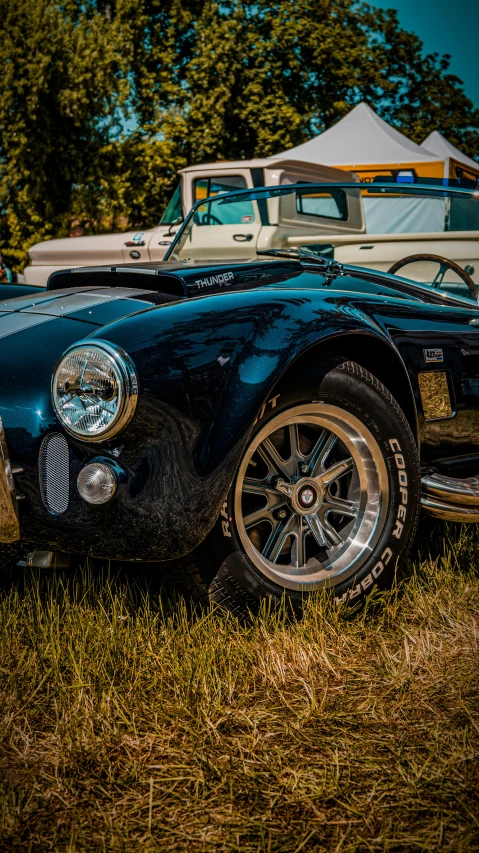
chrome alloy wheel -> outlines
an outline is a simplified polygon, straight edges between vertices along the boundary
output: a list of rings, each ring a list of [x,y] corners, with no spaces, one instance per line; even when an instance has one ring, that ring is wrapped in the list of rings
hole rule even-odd
[[[377,442],[366,425],[346,410],[327,404],[311,403],[290,408],[267,423],[254,438],[242,461],[235,485],[235,510],[236,524],[243,548],[255,567],[272,581],[285,588],[304,590],[336,585],[357,572],[370,555],[384,528],[389,498],[388,476],[383,456]]]

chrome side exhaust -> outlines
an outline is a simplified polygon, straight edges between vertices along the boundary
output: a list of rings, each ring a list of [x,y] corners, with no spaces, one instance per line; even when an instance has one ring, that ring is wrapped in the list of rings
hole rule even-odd
[[[458,479],[445,476],[436,473],[422,476],[422,491],[421,506],[428,515],[446,520],[461,522],[479,522],[479,478],[473,477],[465,479]]]

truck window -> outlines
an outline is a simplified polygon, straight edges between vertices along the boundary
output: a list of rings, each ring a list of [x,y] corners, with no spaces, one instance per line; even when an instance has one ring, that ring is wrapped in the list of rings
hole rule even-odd
[[[227,205],[221,205],[214,203],[199,207],[196,213],[195,220],[195,225],[209,225],[246,224],[255,222],[255,215],[253,206],[250,200],[246,200]],[[194,198],[195,202],[208,197],[219,195],[236,190],[248,189],[244,176],[207,177],[198,179],[194,182]]]
[[[197,179],[194,183],[194,200],[195,202],[201,199],[221,193],[234,191],[235,190],[247,189],[246,179],[242,176],[232,176],[208,177]]]
[[[182,216],[181,193],[181,183],[179,183],[176,188],[160,220],[160,224],[171,224],[176,221]]]
[[[346,194],[343,190],[335,189],[324,192],[303,192],[298,191],[296,197],[296,206],[298,214],[345,221],[348,219],[348,207]]]

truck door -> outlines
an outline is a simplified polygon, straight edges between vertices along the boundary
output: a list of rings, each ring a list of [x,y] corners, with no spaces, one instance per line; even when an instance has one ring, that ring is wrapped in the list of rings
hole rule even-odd
[[[200,227],[193,228],[193,239],[188,243],[187,250],[188,257],[195,259],[237,259],[255,257],[258,237],[261,227],[261,220],[256,202],[248,200],[222,205],[217,204],[200,206],[197,211],[195,224]],[[249,188],[243,175],[231,175],[229,176],[216,176],[200,177],[193,181],[193,197],[195,202],[213,196],[218,196],[225,193]]]

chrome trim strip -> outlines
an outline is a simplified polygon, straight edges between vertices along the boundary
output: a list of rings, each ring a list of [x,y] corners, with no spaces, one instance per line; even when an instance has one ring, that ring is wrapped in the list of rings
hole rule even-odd
[[[20,539],[20,528],[18,516],[17,500],[15,493],[15,489],[6,440],[1,417],[0,418],[0,543],[9,544],[16,542]]]
[[[466,479],[460,479],[449,477],[435,473],[431,475],[426,475],[422,477],[422,490],[429,496],[437,498],[442,501],[453,505],[464,506],[473,506],[479,508],[479,478],[475,477],[471,477]]]
[[[111,272],[112,273],[131,273],[129,272],[151,275],[156,275],[158,272],[157,268],[151,269],[145,269],[141,267],[134,268],[134,264],[129,265],[132,262],[125,262],[126,266],[121,266],[117,265],[112,267],[104,266],[78,267],[71,269],[62,270],[61,273],[94,273],[98,272],[105,273]]]
[[[473,522],[479,522],[479,508],[469,507],[466,506],[462,507],[434,498],[423,495],[421,499],[421,506],[427,515],[449,521],[470,523]]]
[[[422,480],[422,491],[421,506],[428,515],[445,520],[470,523],[479,521],[479,479],[475,477],[460,479],[449,477],[436,473],[429,475],[423,475]]]

